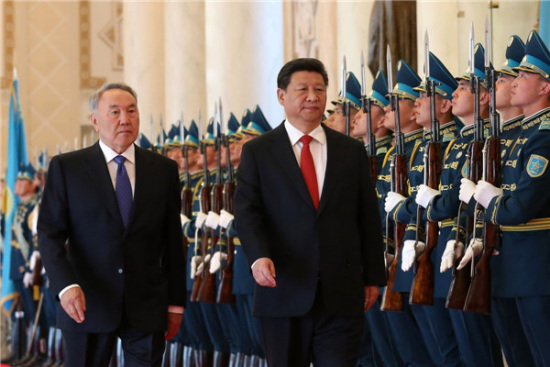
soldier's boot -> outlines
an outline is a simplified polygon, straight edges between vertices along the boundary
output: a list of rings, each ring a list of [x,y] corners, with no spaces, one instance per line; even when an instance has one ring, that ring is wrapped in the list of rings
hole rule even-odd
[[[194,349],[190,346],[184,346],[183,351],[183,356],[182,367],[194,367],[193,350]]]
[[[237,353],[235,356],[235,367],[244,367],[245,358],[245,354],[241,352],[242,353]]]
[[[26,331],[25,343],[24,344],[24,349],[18,348],[20,349],[17,354],[18,358],[12,362],[12,365],[17,367],[22,366],[26,364],[33,358],[34,346],[34,340],[32,337],[32,327],[29,327]],[[29,350],[29,353],[26,351]]]
[[[250,355],[245,355],[243,359],[243,367],[249,367],[251,366],[251,362],[252,356]]]
[[[195,367],[206,367],[206,359],[207,351],[199,350],[195,349],[197,350],[193,350],[193,354],[194,364]]]
[[[173,343],[166,343],[165,349],[163,355],[161,366],[164,367],[170,367],[170,360],[171,344]]]
[[[43,367],[51,367],[55,362],[55,351],[54,347],[55,343],[54,344],[55,338],[55,329],[54,327],[50,327],[48,331],[48,335],[46,349],[46,359],[42,366]]]
[[[33,339],[30,343],[31,343],[31,348],[27,357],[28,357],[25,362],[15,365],[21,367],[29,367],[40,364],[41,365],[45,360],[45,354],[42,352],[43,348],[43,341],[40,334],[40,326],[37,326],[35,332]]]
[[[63,366],[64,362],[64,343],[61,329],[56,328],[55,339],[55,362],[54,366],[57,367]]]
[[[228,367],[229,365],[229,361],[230,357],[229,353],[219,352],[221,351],[215,351],[214,354],[214,361],[213,366],[216,367]]]
[[[170,367],[181,367],[183,362],[183,345],[179,343],[175,342],[171,344],[170,359]]]
[[[261,367],[261,359],[260,357],[256,355],[252,355],[250,363],[250,367]]]

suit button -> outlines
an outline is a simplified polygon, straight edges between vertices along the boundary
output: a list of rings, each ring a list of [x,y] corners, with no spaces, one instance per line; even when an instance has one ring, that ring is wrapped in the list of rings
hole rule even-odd
[[[118,271],[119,274],[122,274],[123,273],[123,269],[121,268],[119,268]]]

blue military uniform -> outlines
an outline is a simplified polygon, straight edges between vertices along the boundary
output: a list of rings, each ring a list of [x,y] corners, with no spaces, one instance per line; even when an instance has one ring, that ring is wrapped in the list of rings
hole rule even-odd
[[[399,354],[404,364],[409,365],[429,366],[434,365],[433,352],[428,350],[428,345],[435,345],[435,341],[424,339],[428,335],[423,335],[417,319],[407,301],[404,301],[404,312],[386,312],[388,323]],[[415,101],[420,94],[412,89],[419,85],[421,80],[417,74],[408,64],[401,60],[398,64],[396,78],[396,84],[391,93],[396,94],[401,98],[405,98]],[[400,263],[397,268],[393,292],[409,292],[412,278],[402,271]],[[410,157],[416,144],[422,139],[423,131],[420,129],[407,133],[404,137],[405,156]],[[383,177],[390,175],[390,168],[385,170],[395,152],[394,146],[387,154],[382,172]],[[393,231],[393,223],[396,219],[394,214],[398,212],[400,204],[389,214],[389,232]],[[412,186],[418,185],[413,177]],[[409,177],[411,181],[411,173],[407,167]],[[383,203],[386,195],[381,197]],[[405,293],[404,300],[409,298]]]
[[[25,273],[31,273],[30,264],[30,257],[33,252],[38,250],[36,239],[32,232],[32,216],[34,208],[38,204],[39,196],[35,194],[27,200],[19,202],[12,224],[10,277],[13,281],[16,288],[20,295],[25,318],[29,326],[33,322],[36,311],[35,302],[38,297],[35,297],[32,286],[28,288],[24,286],[23,281]],[[28,180],[33,181],[35,172],[33,165],[21,165],[17,176],[17,180]]]
[[[524,118],[522,125],[522,130],[502,168],[502,184],[503,194],[492,199],[486,211],[485,220],[492,223],[500,224],[502,231],[502,242],[499,255],[492,257],[492,292],[494,307],[493,314],[494,323],[503,327],[504,335],[498,335],[519,343],[520,348],[530,347],[535,366],[550,365],[550,350],[545,346],[550,337],[550,317],[547,311],[550,309],[550,249],[548,245],[550,238],[550,199],[549,195],[550,173],[547,169],[550,156],[550,108],[545,108],[534,115]],[[537,32],[533,31],[529,34],[525,49],[525,56],[516,70],[537,74],[550,81],[550,53]],[[520,359],[526,353],[519,348],[510,352],[520,364]],[[505,326],[509,324],[522,326],[519,330]],[[519,340],[523,335],[526,340]]]
[[[361,348],[357,365],[362,367],[374,365],[397,366],[401,365],[401,361],[399,355],[394,347],[395,343],[391,335],[390,328],[387,319],[386,314],[380,310],[381,295],[375,303],[365,314],[365,322],[363,334],[361,342]],[[377,106],[383,110],[390,102],[386,97],[388,93],[387,84],[388,84],[383,70],[379,70],[376,75],[373,82],[371,91],[367,97],[371,102],[371,106]],[[376,139],[375,144],[376,160],[378,176],[374,180],[377,185],[384,166],[383,167],[385,157],[392,147],[392,135],[389,135]],[[390,189],[389,182],[380,190],[387,190],[382,192],[383,195]],[[383,201],[380,207],[382,219],[385,214]],[[380,199],[381,193],[377,188],[377,194]],[[383,227],[385,230],[385,221],[383,221]],[[387,170],[390,164],[387,164]]]

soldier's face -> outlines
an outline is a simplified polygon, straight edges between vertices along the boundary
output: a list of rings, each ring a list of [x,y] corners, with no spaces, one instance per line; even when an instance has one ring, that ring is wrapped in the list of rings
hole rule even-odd
[[[343,113],[342,106],[340,105],[336,105],[334,111],[331,115],[329,119],[325,120],[325,124],[332,129],[341,133],[345,133],[346,127],[346,117]],[[354,119],[357,112],[356,108],[350,107],[350,124]]]
[[[431,118],[430,111],[431,104],[430,102],[430,98],[428,97],[426,92],[420,92],[420,95],[415,102],[414,115],[415,113],[417,123],[422,126],[426,128],[430,127]]]
[[[470,81],[460,80],[457,89],[453,92],[452,109],[452,113],[456,116],[463,118],[473,115],[474,109],[474,94],[470,90]]]
[[[499,74],[498,78],[495,84],[496,89],[495,87],[496,108],[499,109],[505,108],[511,106],[511,100],[512,84],[515,78],[515,77],[505,74]]]
[[[229,145],[229,150],[231,163],[235,166],[237,166],[240,162],[240,158],[242,150],[242,145],[241,140],[234,140],[236,141],[232,141]]]
[[[279,102],[284,108],[287,119],[292,123],[301,126],[314,128],[320,124],[325,109],[326,101],[326,86],[323,78],[321,74],[315,72],[305,71],[299,71],[292,74],[290,82],[286,89],[278,89],[277,94]]]
[[[535,103],[539,103],[540,97],[544,95],[549,83],[547,80],[543,80],[539,74],[531,73],[524,71],[520,71],[518,76],[512,84],[511,99],[510,101],[512,106],[526,108]]]
[[[352,134],[352,136],[357,137],[366,136],[367,132],[366,124],[367,122],[367,114],[361,110],[355,114],[353,121],[351,130]]]
[[[25,179],[18,179],[15,183],[14,190],[14,194],[20,197],[23,197],[31,195],[35,192],[37,187],[34,183],[35,182]]]
[[[136,100],[131,94],[123,90],[117,89],[112,89],[104,92],[99,99],[97,111],[94,111],[91,115],[91,119],[95,129],[99,134],[101,140],[109,147],[119,154],[124,152],[137,138],[139,131],[139,113]]]

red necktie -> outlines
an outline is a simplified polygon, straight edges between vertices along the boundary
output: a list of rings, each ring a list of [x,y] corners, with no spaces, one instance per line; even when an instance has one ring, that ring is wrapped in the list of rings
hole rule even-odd
[[[309,144],[313,138],[309,135],[305,135],[300,138],[300,140],[303,144],[301,152],[301,157],[300,161],[301,171],[308,189],[314,205],[316,209],[318,209],[319,203],[319,196],[317,180],[314,163],[312,155],[310,151]]]

